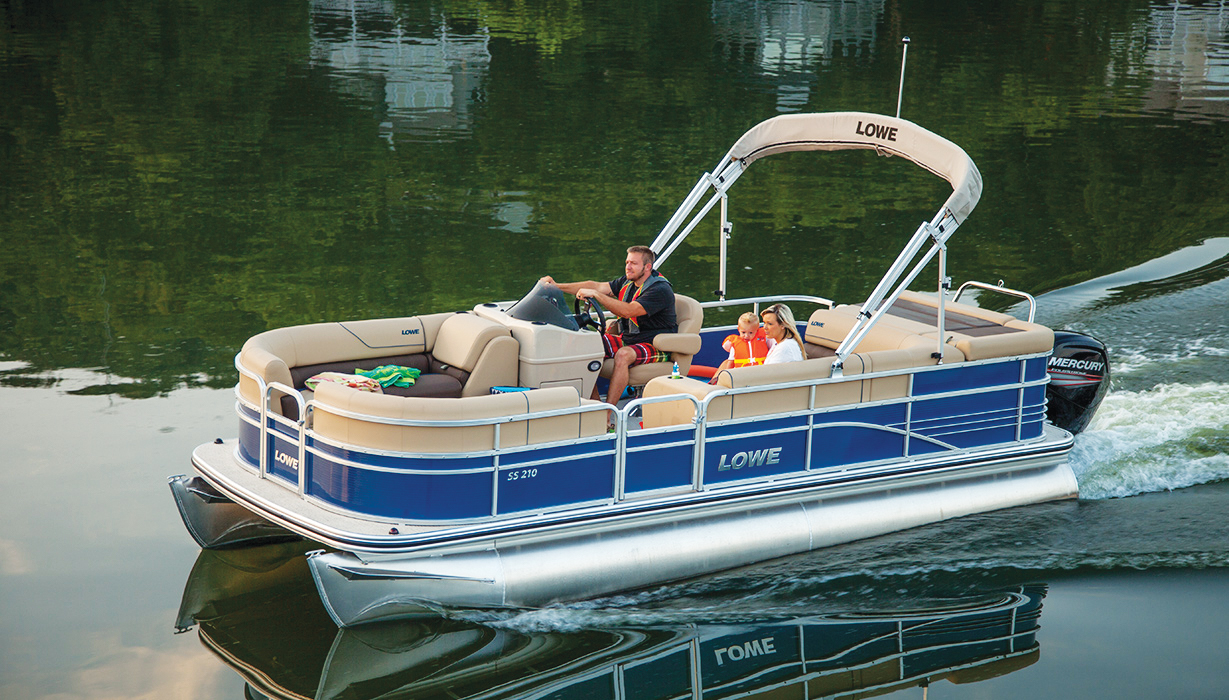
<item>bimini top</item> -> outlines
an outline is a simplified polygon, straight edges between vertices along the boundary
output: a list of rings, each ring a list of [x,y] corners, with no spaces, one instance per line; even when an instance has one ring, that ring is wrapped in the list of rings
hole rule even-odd
[[[726,208],[727,191],[751,163],[765,156],[796,151],[873,150],[879,154],[902,157],[948,181],[954,191],[930,221],[921,224],[863,305],[856,324],[837,349],[834,376],[840,373],[845,357],[853,351],[864,336],[936,254],[939,258],[939,314],[936,352],[942,357],[946,242],[977,205],[982,191],[982,178],[976,166],[964,150],[952,142],[908,121],[883,115],[855,112],[781,115],[759,123],[741,136],[712,172],[703,174],[650,247],[657,253],[656,267],[660,267],[718,201],[721,205],[720,265],[718,295],[725,299],[727,254],[725,242],[730,228]],[[692,214],[710,186],[715,191],[710,200]]]
[[[981,198],[982,178],[977,168],[965,151],[954,143],[911,122],[888,116],[856,111],[782,115],[761,122],[743,135],[710,173],[704,173],[650,247],[657,253],[659,266],[713,207],[751,163],[765,156],[797,151],[873,150],[880,154],[904,158],[948,181],[954,190],[931,222],[944,240],[966,219]],[[693,211],[710,186],[716,191],[714,196],[693,215]],[[683,226],[689,215],[692,220]]]
[[[881,154],[905,158],[948,181],[954,191],[944,205],[961,224],[977,204],[982,190],[981,174],[965,151],[954,143],[911,122],[887,116],[857,112],[823,113],[782,115],[763,121],[745,133],[732,147],[726,157],[725,161],[740,161],[744,169],[760,157],[796,151],[863,149],[875,150]]]

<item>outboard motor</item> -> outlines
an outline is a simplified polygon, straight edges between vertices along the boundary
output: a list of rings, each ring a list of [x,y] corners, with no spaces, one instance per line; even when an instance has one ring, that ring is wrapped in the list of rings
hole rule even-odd
[[[1090,336],[1070,331],[1055,331],[1055,346],[1047,368],[1050,379],[1047,389],[1047,418],[1053,424],[1074,434],[1083,430],[1091,420],[1109,387],[1110,377],[1107,348],[1102,342]]]

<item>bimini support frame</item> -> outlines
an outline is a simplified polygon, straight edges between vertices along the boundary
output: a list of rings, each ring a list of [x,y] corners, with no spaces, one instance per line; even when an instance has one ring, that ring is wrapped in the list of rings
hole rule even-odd
[[[855,112],[828,113],[783,115],[764,121],[745,133],[710,173],[703,174],[651,245],[660,267],[716,204],[721,203],[721,247],[719,296],[726,294],[726,237],[731,229],[726,206],[729,188],[755,160],[765,156],[797,151],[873,150],[880,155],[902,157],[948,181],[954,190],[930,222],[923,222],[864,303],[859,318],[837,350],[832,376],[840,376],[845,358],[855,350],[859,342],[935,256],[939,256],[939,309],[937,358],[941,360],[943,347],[943,313],[944,295],[950,285],[946,276],[946,242],[976,206],[982,190],[982,178],[974,163],[961,147],[911,122],[884,115]],[[692,215],[711,186],[713,195]],[[921,259],[909,270],[909,266],[921,254]]]

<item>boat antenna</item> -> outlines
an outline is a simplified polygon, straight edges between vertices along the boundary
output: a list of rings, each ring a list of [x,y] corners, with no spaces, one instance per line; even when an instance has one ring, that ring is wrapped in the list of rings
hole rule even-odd
[[[896,113],[896,118],[900,119],[901,106],[901,102],[903,95],[903,87],[905,71],[905,66],[907,58],[907,52],[910,41],[910,37],[906,36],[902,38],[903,49],[901,70],[900,83],[898,91],[898,101]]]

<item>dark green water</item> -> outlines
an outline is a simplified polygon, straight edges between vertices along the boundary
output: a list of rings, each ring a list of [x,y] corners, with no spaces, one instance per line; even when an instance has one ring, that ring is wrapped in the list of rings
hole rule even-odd
[[[1039,321],[1093,332],[1112,346],[1116,389],[1073,457],[1084,501],[955,522],[681,586],[508,618],[449,621],[480,636],[494,630],[581,653],[610,639],[694,629],[869,610],[887,614],[1033,583],[1046,584],[1037,662],[981,683],[932,683],[933,697],[1223,697],[1229,694],[1229,656],[1219,640],[1229,618],[1229,491],[1229,4],[1067,1],[1006,3],[883,1],[552,2],[24,2],[0,2],[0,428],[0,697],[243,697],[238,674],[188,635],[171,634],[198,551],[178,520],[163,478],[184,471],[195,444],[235,434],[233,355],[249,335],[294,323],[444,311],[522,295],[542,273],[565,279],[614,277],[627,245],[651,242],[689,188],[749,126],[780,113],[836,110],[895,112],[903,35],[911,36],[902,115],[962,145],[986,181],[981,204],[953,240],[948,273],[1040,293]],[[858,303],[915,228],[946,198],[946,185],[908,164],[859,152],[762,159],[732,189],[729,294],[808,293]],[[291,673],[310,696],[334,632],[311,626],[319,612],[307,596],[273,619],[302,614],[302,628],[270,621],[262,638],[235,636],[234,649],[284,651],[270,674]],[[717,221],[710,217],[665,268],[679,290],[705,300],[717,286]],[[347,698],[391,692],[388,680],[351,690]]]

